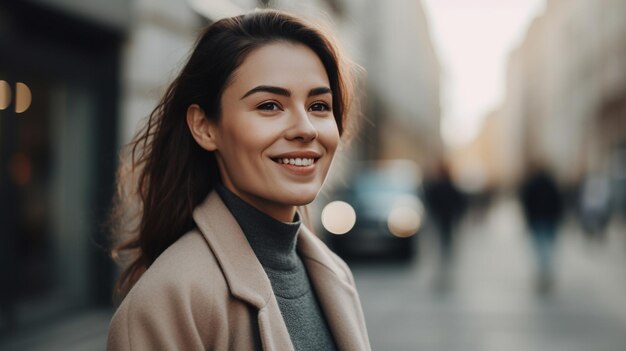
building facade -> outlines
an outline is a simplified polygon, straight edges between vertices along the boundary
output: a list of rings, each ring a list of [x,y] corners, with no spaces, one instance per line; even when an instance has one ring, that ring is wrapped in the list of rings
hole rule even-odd
[[[499,186],[512,187],[519,183],[531,165],[542,164],[551,170],[564,188],[574,188],[590,174],[607,174],[614,180],[618,191],[624,188],[626,128],[626,3],[622,1],[606,0],[599,1],[583,0],[564,1],[560,0],[548,0],[545,12],[532,23],[522,43],[510,56],[505,100],[499,110],[499,118],[488,121],[498,133],[487,133],[491,147],[499,152],[485,160],[496,165],[496,182]]]

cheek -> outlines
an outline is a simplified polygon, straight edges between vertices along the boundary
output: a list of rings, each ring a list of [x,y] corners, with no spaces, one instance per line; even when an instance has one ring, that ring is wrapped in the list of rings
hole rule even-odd
[[[318,130],[320,141],[329,153],[333,153],[336,149],[340,139],[340,137],[337,125],[334,119],[325,121],[318,126]]]
[[[255,155],[264,150],[272,142],[274,131],[261,123],[253,124],[255,123],[239,123],[232,126],[224,135],[225,137],[223,141],[227,150],[228,148],[228,153],[235,154],[239,157],[246,157]]]

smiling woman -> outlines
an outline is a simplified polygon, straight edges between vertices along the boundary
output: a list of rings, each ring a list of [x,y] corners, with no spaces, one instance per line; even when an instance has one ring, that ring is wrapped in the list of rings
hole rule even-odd
[[[123,299],[110,325],[108,344],[109,350],[204,350],[295,350],[315,349],[366,350],[370,348],[359,299],[350,269],[302,224],[297,208],[313,201],[322,187],[346,124],[351,95],[348,69],[328,35],[300,19],[281,12],[265,10],[219,21],[209,26],[200,37],[188,61],[142,129],[128,147],[131,156],[129,166],[122,159],[118,179],[119,193],[112,217],[115,238],[124,238],[113,250],[113,256],[127,263],[117,284],[116,295]],[[127,215],[131,208],[140,209],[135,217]],[[127,227],[135,219],[137,228]]]

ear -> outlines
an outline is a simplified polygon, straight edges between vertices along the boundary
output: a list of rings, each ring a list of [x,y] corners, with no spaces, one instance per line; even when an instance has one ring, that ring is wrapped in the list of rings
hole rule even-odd
[[[217,132],[214,125],[214,122],[207,119],[204,112],[197,104],[193,104],[188,107],[186,115],[186,119],[190,132],[197,143],[204,149],[208,151],[213,151],[217,150],[217,145],[216,140]]]

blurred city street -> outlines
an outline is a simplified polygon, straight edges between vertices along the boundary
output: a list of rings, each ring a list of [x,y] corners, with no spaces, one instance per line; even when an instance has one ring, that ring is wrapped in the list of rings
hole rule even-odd
[[[557,252],[557,276],[554,292],[540,296],[535,292],[533,276],[534,261],[517,203],[513,200],[499,200],[482,220],[469,218],[465,220],[460,231],[455,266],[447,292],[438,287],[438,260],[434,233],[427,231],[421,239],[420,258],[409,265],[352,265],[364,308],[373,349],[378,350],[443,350],[447,351],[534,350],[626,350],[626,274],[626,243],[623,227],[614,223],[605,242],[589,243],[571,219],[561,229]]]
[[[150,240],[143,232],[145,201],[144,162],[127,153],[157,115],[177,121],[182,139],[162,138],[157,140],[189,140],[189,144],[167,144],[176,157],[195,143],[184,118],[171,112],[163,105],[178,80],[201,34],[223,19],[265,9],[285,11],[318,24],[336,38],[342,77],[351,84],[331,86],[331,96],[354,95],[335,118],[343,133],[334,161],[321,192],[301,215],[340,257],[360,257],[350,262],[364,309],[372,350],[483,351],[626,351],[626,39],[626,0],[477,0],[473,1],[417,0],[155,0],[25,0],[0,2],[0,224],[0,350],[104,350],[114,305],[111,294],[122,271],[111,258],[144,251],[147,245],[129,246],[116,253],[116,246],[129,239]],[[323,138],[289,138],[283,123],[276,125],[274,142],[316,151]],[[199,205],[200,191],[186,190],[187,221],[176,214],[157,220],[192,224],[189,204]],[[250,49],[239,60],[217,59],[214,63],[234,62],[237,70],[255,49]],[[168,235],[167,244],[185,232],[147,231],[154,236]],[[164,174],[202,163],[186,162],[183,168],[163,162]],[[209,93],[211,78],[188,97]],[[249,88],[278,84],[274,77]],[[137,152],[158,150],[143,142]],[[257,132],[246,120],[240,130]],[[222,100],[215,98],[215,111],[222,111]],[[214,117],[226,120],[234,116],[221,112]],[[272,194],[291,194],[293,189],[284,188]],[[173,187],[156,197],[168,199]],[[267,168],[287,166],[267,161]],[[205,155],[211,160],[223,149]],[[287,197],[281,205],[296,206]]]

